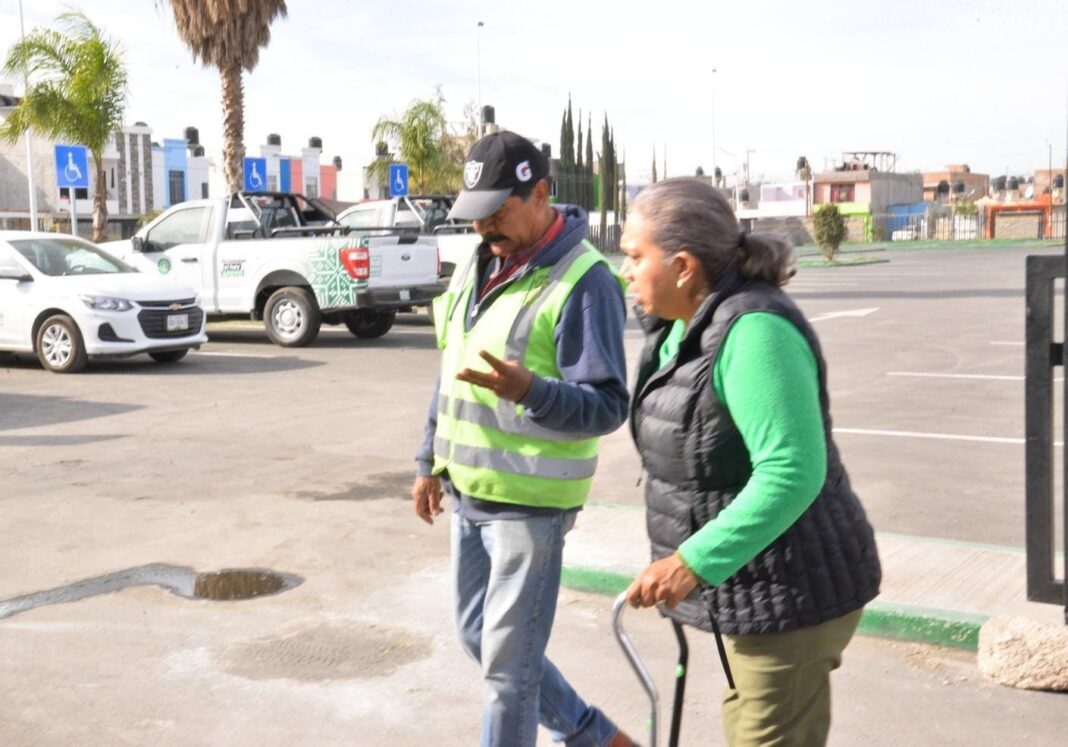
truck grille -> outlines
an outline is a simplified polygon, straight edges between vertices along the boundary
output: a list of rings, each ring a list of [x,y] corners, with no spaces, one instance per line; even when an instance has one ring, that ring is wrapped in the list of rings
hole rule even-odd
[[[178,304],[182,306],[193,306],[195,302],[196,298],[186,298],[188,299],[145,301],[137,301],[136,303],[140,306],[146,308],[168,308],[173,304]]]
[[[138,313],[138,320],[145,335],[150,338],[173,338],[190,336],[199,333],[203,320],[204,315],[201,308],[194,306],[190,306],[177,311],[157,309],[144,309]],[[181,330],[170,332],[166,331],[166,317],[176,313],[188,314],[189,320],[189,326],[187,330]]]

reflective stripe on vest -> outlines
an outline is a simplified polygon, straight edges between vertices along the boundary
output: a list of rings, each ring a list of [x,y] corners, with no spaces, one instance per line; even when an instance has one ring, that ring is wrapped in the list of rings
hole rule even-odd
[[[559,378],[554,335],[559,316],[573,287],[593,266],[606,260],[591,245],[582,241],[550,267],[533,269],[503,288],[468,331],[464,322],[476,281],[477,262],[469,262],[462,279],[454,277],[446,296],[435,308],[435,318],[442,355],[442,374],[435,448],[435,474],[446,470],[458,490],[473,497],[525,505],[570,507],[582,505],[597,463],[597,438],[590,434],[557,431],[535,423],[520,404],[498,398],[492,391],[456,380],[454,375],[464,368],[488,370],[478,353],[483,348],[500,359],[521,361],[538,376]]]

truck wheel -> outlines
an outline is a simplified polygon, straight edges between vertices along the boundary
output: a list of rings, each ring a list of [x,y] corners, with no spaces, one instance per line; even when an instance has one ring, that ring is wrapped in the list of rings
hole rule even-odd
[[[85,368],[88,358],[82,337],[76,323],[68,315],[60,314],[48,318],[40,327],[36,336],[36,352],[39,361],[44,368],[55,373],[75,373]]]
[[[265,306],[263,315],[266,331],[272,342],[287,347],[302,347],[314,341],[320,331],[321,319],[320,311],[312,293],[306,288],[293,286],[279,289],[270,296]]]
[[[188,349],[182,349],[182,350],[151,352],[148,354],[154,361],[165,364],[170,363],[174,363],[185,357],[188,352]]]
[[[370,309],[360,309],[347,314],[344,319],[344,323],[351,333],[360,339],[371,339],[383,336],[390,330],[394,323],[396,315],[396,311],[381,311]]]

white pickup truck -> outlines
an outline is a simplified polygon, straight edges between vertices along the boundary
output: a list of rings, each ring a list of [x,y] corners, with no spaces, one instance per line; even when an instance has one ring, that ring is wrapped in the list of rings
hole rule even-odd
[[[356,337],[375,338],[385,334],[392,327],[397,310],[427,303],[445,288],[439,280],[437,245],[434,238],[400,234],[350,237],[351,229],[339,224],[329,210],[315,201],[290,193],[239,192],[228,198],[184,202],[174,206],[144,227],[131,240],[105,243],[100,247],[144,272],[167,277],[198,290],[201,303],[209,317],[249,317],[263,320],[269,338],[279,345],[294,347],[307,345],[317,337],[321,323],[345,324]]]
[[[457,267],[462,267],[481,242],[481,238],[470,223],[447,219],[455,198],[444,195],[417,195],[395,198],[364,201],[348,207],[337,215],[337,221],[357,232],[368,232],[372,236],[378,229],[415,231],[425,235],[432,235],[437,239],[441,278],[448,279]]]

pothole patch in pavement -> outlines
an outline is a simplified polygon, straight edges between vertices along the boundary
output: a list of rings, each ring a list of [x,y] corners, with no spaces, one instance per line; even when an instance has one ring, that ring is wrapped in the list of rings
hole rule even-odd
[[[0,601],[0,620],[42,606],[68,603],[137,586],[159,586],[180,597],[195,600],[235,601],[280,593],[300,585],[304,579],[293,574],[275,572],[267,569],[225,569],[217,572],[201,573],[190,567],[165,564],[149,564],[82,580],[60,587]]]
[[[216,656],[219,666],[230,674],[253,680],[284,679],[311,681],[371,678],[389,675],[400,666],[430,657],[432,646],[427,637],[399,629],[359,623],[328,623],[280,637],[262,638],[233,645]]]
[[[301,491],[292,494],[295,498],[316,501],[356,501],[394,498],[404,500],[409,500],[411,485],[415,475],[412,471],[370,474],[362,481],[352,483],[345,487],[333,492]]]

